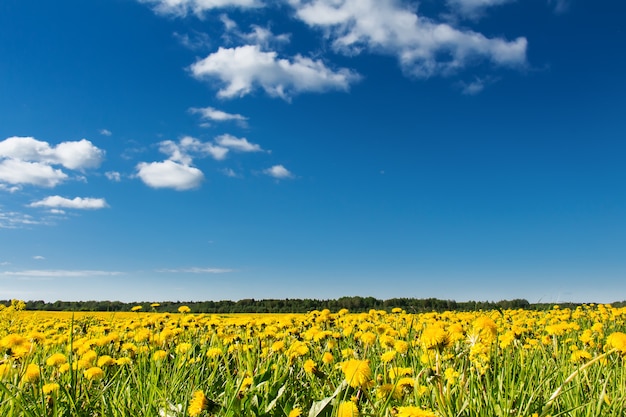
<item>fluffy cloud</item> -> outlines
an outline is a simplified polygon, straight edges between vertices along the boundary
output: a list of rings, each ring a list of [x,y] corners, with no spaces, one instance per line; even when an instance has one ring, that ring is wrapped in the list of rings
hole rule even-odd
[[[54,187],[68,178],[68,175],[59,169],[55,169],[48,165],[37,162],[28,162],[16,159],[5,159],[0,161],[0,181],[12,184],[26,184],[50,188]]]
[[[178,190],[186,190],[199,187],[204,179],[204,174],[197,168],[192,166],[194,158],[209,156],[216,160],[224,160],[230,149],[241,152],[257,152],[262,150],[259,145],[251,143],[245,138],[238,138],[227,134],[216,137],[215,142],[203,142],[190,136],[185,136],[177,142],[167,140],[159,143],[159,150],[168,156],[168,159],[162,162],[143,162],[137,165],[137,176],[147,185],[154,188],[172,188]]]
[[[61,165],[69,169],[74,169],[97,168],[101,163],[104,156],[104,152],[85,139],[78,141],[73,141],[63,142],[55,146],[51,146],[46,142],[37,140],[31,137],[10,137],[0,143],[0,157],[16,159],[27,161]]]
[[[154,162],[150,163],[142,162],[137,165],[137,175],[145,184],[153,188],[172,188],[180,191],[198,188],[204,179],[204,174],[197,168],[170,160],[166,160],[162,162]]]
[[[283,179],[292,178],[293,174],[282,165],[276,165],[263,171],[266,174],[275,178],[279,179]]]
[[[262,2],[258,0],[138,0],[142,3],[146,3],[152,6],[155,12],[162,14],[171,15],[179,17],[183,17],[191,13],[201,16],[207,11],[214,9],[230,7],[249,8],[256,8],[262,6]]]
[[[217,160],[223,160],[226,156],[228,152],[228,149],[220,146],[217,146],[209,142],[202,142],[195,138],[189,136],[185,136],[177,143],[169,140],[161,142],[159,148],[161,152],[169,156],[169,159],[178,162],[189,165],[192,161],[192,155],[201,156],[210,156]]]
[[[479,17],[483,12],[487,8],[504,4],[516,1],[517,0],[447,0],[446,2],[450,8],[460,15],[471,18]]]
[[[212,107],[207,107],[203,108],[190,108],[189,111],[195,114],[200,114],[203,119],[214,121],[229,121],[233,120],[238,121],[246,121],[247,118],[239,114],[235,114],[227,113],[223,111],[216,109]]]
[[[217,51],[191,65],[190,70],[194,77],[201,80],[212,79],[218,79],[226,86],[218,91],[218,96],[224,98],[242,97],[248,94],[255,88],[261,88],[271,96],[280,97],[286,99],[295,94],[303,92],[320,92],[330,90],[347,90],[352,82],[356,82],[360,77],[350,70],[343,68],[336,71],[331,70],[320,60],[313,60],[297,54],[292,60],[278,58],[277,53],[272,51],[268,52],[262,51],[260,45],[246,45],[229,49],[221,47]]]
[[[238,138],[234,136],[228,134],[219,135],[215,140],[218,145],[222,147],[233,149],[242,152],[257,152],[262,151],[261,147],[257,144],[250,143],[246,138]]]
[[[105,174],[106,178],[112,181],[116,182],[120,182],[121,180],[121,175],[119,172],[113,171],[107,171],[109,172],[105,172]]]
[[[79,209],[100,209],[108,207],[105,199],[99,198],[87,198],[75,197],[73,200],[56,195],[47,197],[39,201],[31,203],[30,207],[66,208]]]
[[[291,5],[295,8],[297,17],[311,27],[323,29],[336,51],[348,54],[358,54],[363,50],[396,56],[405,73],[418,77],[424,78],[436,75],[445,75],[464,67],[479,58],[486,59],[496,65],[511,67],[525,66],[526,58],[527,40],[522,36],[510,42],[500,37],[489,38],[480,33],[464,29],[458,29],[446,23],[438,23],[426,17],[418,16],[416,12],[394,0],[290,0]],[[469,4],[469,0],[461,3]]]
[[[83,170],[89,168],[97,168],[101,164],[105,153],[86,139],[64,142],[52,147],[49,143],[30,137],[10,137],[0,142],[0,182],[12,184],[26,184],[45,187],[53,187],[66,180],[69,176],[59,168],[54,168],[53,165],[58,165],[71,170]]]

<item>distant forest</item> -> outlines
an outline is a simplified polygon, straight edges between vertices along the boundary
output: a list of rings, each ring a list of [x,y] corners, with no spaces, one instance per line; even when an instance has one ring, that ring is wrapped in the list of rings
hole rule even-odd
[[[332,312],[336,312],[342,309],[347,309],[351,312],[366,312],[372,309],[390,311],[395,308],[400,308],[410,313],[454,311],[475,311],[479,310],[512,309],[545,310],[553,307],[554,303],[530,303],[524,299],[502,300],[497,302],[487,301],[476,301],[458,302],[451,300],[442,300],[434,298],[419,299],[411,298],[394,298],[382,300],[371,297],[354,296],[328,300],[306,299],[244,299],[237,301],[169,301],[157,303],[147,302],[136,302],[128,303],[117,301],[57,301],[50,303],[39,300],[26,302],[26,309],[37,311],[108,311],[112,312],[129,311],[134,307],[141,306],[140,311],[177,312],[179,307],[188,306],[192,313],[224,314],[233,313],[305,313],[310,311],[327,309]],[[563,308],[575,308],[583,304],[575,303],[558,303]],[[615,307],[621,307],[626,306],[626,301],[611,303]],[[1,304],[10,305],[10,300],[0,300]]]

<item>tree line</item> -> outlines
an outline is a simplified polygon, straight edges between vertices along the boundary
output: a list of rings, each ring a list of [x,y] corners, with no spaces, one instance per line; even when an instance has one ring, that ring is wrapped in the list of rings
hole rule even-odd
[[[47,302],[40,300],[26,302],[26,310],[43,311],[107,311],[112,312],[129,311],[134,307],[139,311],[177,312],[179,307],[188,306],[192,313],[227,314],[232,313],[305,313],[310,311],[327,309],[334,312],[344,309],[354,312],[366,312],[372,309],[390,311],[395,308],[400,308],[410,313],[454,311],[470,311],[503,309],[523,309],[542,310],[552,308],[554,303],[530,303],[524,299],[503,300],[499,301],[473,301],[459,302],[452,300],[442,300],[435,298],[418,299],[414,298],[394,298],[383,300],[372,297],[351,296],[325,300],[313,299],[244,299],[237,301],[224,300],[220,301],[167,301],[158,303],[150,302],[92,301],[63,301]],[[576,308],[581,303],[558,303],[563,308]],[[626,306],[626,301],[612,303],[614,307]],[[11,300],[1,300],[0,304],[10,305]]]

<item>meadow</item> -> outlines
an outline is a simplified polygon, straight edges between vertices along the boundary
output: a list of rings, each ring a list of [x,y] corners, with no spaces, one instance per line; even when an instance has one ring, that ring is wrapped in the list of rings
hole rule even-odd
[[[226,315],[192,314],[183,305],[178,313],[161,313],[156,303],[149,312],[139,307],[124,313],[70,313],[25,311],[23,302],[13,301],[9,307],[0,306],[0,415],[37,417],[76,416],[144,416],[157,417],[212,416],[350,417],[365,416],[394,417],[471,417],[626,416],[626,308],[615,308],[608,305],[586,305],[573,309],[555,307],[549,311],[504,310],[410,314],[400,309],[362,313],[315,311],[305,314],[254,314]]]

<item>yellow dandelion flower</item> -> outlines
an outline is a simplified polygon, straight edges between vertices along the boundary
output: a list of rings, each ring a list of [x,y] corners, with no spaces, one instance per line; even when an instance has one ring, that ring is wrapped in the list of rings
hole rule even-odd
[[[444,372],[444,377],[447,383],[451,385],[455,384],[460,375],[460,373],[452,368],[447,368]]]
[[[397,412],[396,417],[437,417],[435,413],[429,410],[427,410],[414,406],[406,406],[404,407],[397,407]]]
[[[243,391],[249,388],[253,383],[253,378],[251,377],[245,377],[242,382],[241,387],[241,391]]]
[[[365,388],[371,385],[372,379],[372,372],[369,364],[369,360],[362,360],[350,359],[352,360],[345,361],[339,364],[341,369],[344,374],[345,378],[349,385],[355,388],[359,387],[361,388]]]
[[[450,345],[450,338],[447,332],[442,327],[438,326],[428,326],[422,333],[420,340],[425,349],[434,349],[441,350]]]
[[[207,357],[211,358],[215,358],[221,355],[222,355],[222,349],[218,348],[211,348],[207,350],[206,355]]]
[[[317,371],[317,367],[314,361],[310,359],[309,359],[307,360],[306,360],[303,366],[304,369],[306,373],[311,374],[315,373]]]
[[[391,350],[393,351],[388,351],[382,354],[381,356],[381,360],[383,363],[387,363],[393,360],[395,357],[397,353],[395,350]]]
[[[162,350],[156,350],[152,355],[152,360],[156,362],[160,361],[164,359],[168,356],[168,353],[166,351]]]
[[[208,406],[208,401],[203,391],[199,390],[193,393],[188,409],[188,415],[192,417],[200,415]]]
[[[409,343],[405,341],[401,340],[397,340],[394,344],[394,349],[400,354],[406,354],[408,351],[409,347]]]
[[[285,342],[281,340],[282,341],[277,341],[272,344],[271,346],[271,350],[274,352],[280,352],[284,351],[285,347]]]
[[[359,417],[359,411],[357,406],[354,402],[350,401],[342,401],[339,405],[337,411],[337,417]]]
[[[328,364],[332,363],[334,359],[333,355],[329,352],[325,352],[322,356],[322,362],[326,364]]]
[[[190,351],[192,347],[191,343],[187,343],[185,342],[177,345],[175,350],[177,354],[185,354]]]
[[[402,388],[393,384],[383,384],[376,389],[376,398],[379,400],[387,400],[390,396],[394,399],[398,399],[402,398],[403,394]]]
[[[626,334],[619,332],[615,332],[607,337],[606,341],[606,345],[610,348],[618,350],[621,354],[626,355]]]
[[[22,381],[26,383],[33,383],[38,381],[40,377],[40,367],[36,364],[29,364],[26,369],[26,371],[24,375],[23,376]]]
[[[409,367],[394,367],[389,370],[388,374],[390,379],[394,380],[398,377],[411,375],[413,373],[413,369]]]
[[[42,390],[45,395],[49,395],[49,394],[58,392],[60,388],[60,385],[57,383],[48,383],[43,385]]]
[[[116,361],[111,356],[107,355],[104,355],[97,359],[97,367],[101,367],[115,365]]]
[[[46,360],[46,365],[51,367],[54,366],[58,366],[63,364],[67,362],[67,359],[65,355],[61,353],[56,353],[52,355]]]
[[[361,335],[360,340],[367,346],[372,345],[376,342],[376,338],[377,338],[376,334],[371,332],[366,332]]]
[[[96,380],[100,379],[104,377],[104,371],[99,367],[92,367],[90,368],[85,370],[84,373],[85,378],[89,380]]]
[[[288,417],[300,417],[302,414],[302,410],[299,408],[294,408],[289,412]]]
[[[410,377],[403,377],[398,380],[397,385],[398,387],[403,388],[409,389],[413,389],[415,385],[415,379]]]
[[[115,362],[116,365],[121,366],[128,365],[132,364],[132,359],[128,357],[120,357],[122,358],[118,358]]]
[[[0,364],[0,379],[4,379],[8,377],[11,373],[12,371],[12,367],[11,365],[7,363],[2,363],[4,364]]]
[[[571,355],[570,360],[572,363],[585,362],[591,359],[591,357],[592,357],[590,353],[584,350],[575,350]]]

